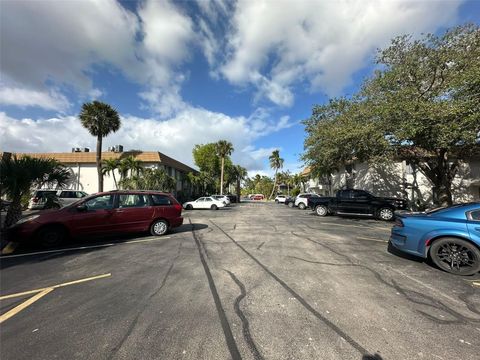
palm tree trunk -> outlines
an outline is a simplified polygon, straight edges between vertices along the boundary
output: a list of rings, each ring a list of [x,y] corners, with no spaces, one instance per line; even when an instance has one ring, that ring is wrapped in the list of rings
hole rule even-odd
[[[115,170],[112,170],[112,174],[114,181],[114,185],[115,183],[116,190],[118,190],[118,186],[115,175]]]
[[[224,169],[224,157],[222,157],[221,160],[221,173],[220,190],[220,195],[223,195],[223,185]]]
[[[98,178],[98,192],[102,192],[103,190],[103,175],[101,167],[101,162],[102,140],[102,136],[99,135],[97,138],[96,157],[96,161]]]
[[[7,229],[10,226],[14,224],[20,219],[22,214],[21,199],[21,194],[20,194],[13,196],[12,202],[9,207],[6,216],[3,229]]]
[[[275,170],[274,183],[271,195],[270,194],[269,200],[271,199],[275,191],[277,179],[277,169]]]

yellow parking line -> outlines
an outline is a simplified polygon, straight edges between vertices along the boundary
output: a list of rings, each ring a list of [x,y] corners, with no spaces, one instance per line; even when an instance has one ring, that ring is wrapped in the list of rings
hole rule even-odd
[[[7,255],[13,253],[13,252],[16,248],[18,245],[18,243],[14,242],[10,242],[2,249],[1,254],[3,255]]]
[[[15,315],[52,291],[57,288],[63,287],[76,284],[94,280],[103,278],[111,276],[111,273],[110,273],[100,275],[77,280],[59,284],[52,286],[19,293],[12,294],[3,296],[0,296],[0,300],[18,297],[35,293],[37,294],[23,302],[21,304],[10,310],[4,314],[0,315],[0,324]]]
[[[52,286],[47,287],[28,291],[19,293],[12,294],[8,295],[0,296],[0,300],[8,299],[11,298],[18,297],[34,293],[36,293],[44,291],[48,289],[55,289],[61,287],[67,286],[80,283],[98,279],[107,277],[111,276],[111,273],[106,273],[108,274],[104,274],[87,278],[82,279],[64,283],[59,284]]]
[[[15,315],[29,306],[50,292],[54,290],[53,288],[47,288],[37,294],[19,305],[5,313],[0,316],[0,324]]]

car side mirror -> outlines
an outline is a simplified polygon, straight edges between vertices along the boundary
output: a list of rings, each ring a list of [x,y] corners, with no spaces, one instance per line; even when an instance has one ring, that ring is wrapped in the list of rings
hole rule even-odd
[[[84,204],[80,204],[82,205],[79,205],[76,207],[77,211],[82,212],[87,211],[88,209],[86,205]]]

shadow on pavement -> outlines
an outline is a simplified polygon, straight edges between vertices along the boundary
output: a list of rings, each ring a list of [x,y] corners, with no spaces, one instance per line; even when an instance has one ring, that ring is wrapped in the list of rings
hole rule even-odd
[[[5,269],[9,267],[26,263],[33,263],[60,257],[71,254],[86,253],[107,248],[114,245],[125,243],[136,240],[146,240],[152,236],[148,233],[131,233],[129,234],[95,236],[69,239],[61,246],[49,248],[44,248],[33,242],[25,243],[19,245],[13,254],[9,255],[0,256],[0,269]],[[165,236],[167,240],[169,235],[191,232],[192,228],[190,224],[186,224],[174,229]],[[205,224],[194,223],[194,231],[200,231],[209,227]],[[162,236],[157,238],[161,240]]]
[[[383,359],[379,354],[375,354],[373,355],[367,354],[362,356],[362,360],[383,360]]]

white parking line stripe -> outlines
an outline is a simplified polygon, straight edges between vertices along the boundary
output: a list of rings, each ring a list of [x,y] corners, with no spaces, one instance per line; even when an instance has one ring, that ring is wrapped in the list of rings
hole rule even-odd
[[[53,250],[49,250],[36,252],[21,254],[1,256],[0,259],[28,256],[43,254],[54,253],[59,253],[68,251],[72,251],[89,249],[105,247],[109,247],[118,245],[131,244],[133,243],[148,242],[171,238],[169,237],[158,237],[160,238],[155,238],[127,241],[125,242],[111,243],[96,245],[61,249]]]

